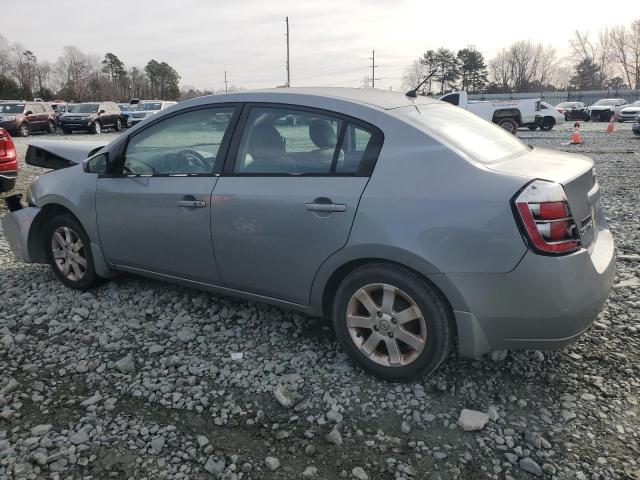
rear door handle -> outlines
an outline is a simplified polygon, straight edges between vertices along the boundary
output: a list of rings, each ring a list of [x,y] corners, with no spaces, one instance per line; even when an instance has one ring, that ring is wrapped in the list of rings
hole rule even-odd
[[[310,211],[329,212],[346,212],[346,205],[342,204],[324,203],[306,203],[305,208]]]
[[[199,208],[207,206],[205,201],[195,200],[181,200],[176,202],[179,207],[195,208]]]

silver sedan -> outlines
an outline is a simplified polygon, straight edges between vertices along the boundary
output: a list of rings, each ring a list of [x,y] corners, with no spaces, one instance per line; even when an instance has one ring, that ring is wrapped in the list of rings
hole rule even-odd
[[[409,380],[433,371],[455,346],[461,355],[474,357],[496,349],[558,348],[576,339],[595,319],[611,289],[614,275],[614,243],[601,210],[600,191],[590,158],[530,147],[496,126],[454,106],[437,101],[370,89],[280,89],[203,97],[180,103],[140,123],[107,145],[79,142],[32,141],[26,162],[55,169],[31,184],[26,207],[15,206],[2,220],[5,235],[16,257],[26,262],[49,263],[62,283],[82,291],[123,271],[294,309],[330,319],[345,351],[369,372],[389,380]]]

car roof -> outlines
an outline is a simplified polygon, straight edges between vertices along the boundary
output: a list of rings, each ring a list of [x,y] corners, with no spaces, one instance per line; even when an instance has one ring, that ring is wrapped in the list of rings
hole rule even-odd
[[[368,88],[315,87],[289,87],[238,92],[220,95],[213,95],[200,98],[209,98],[213,97],[217,99],[223,96],[231,101],[262,101],[277,102],[288,95],[297,95],[311,97],[333,98],[364,105],[377,107],[386,110],[421,104],[436,103],[439,101],[422,96],[415,98],[411,98],[402,93]]]

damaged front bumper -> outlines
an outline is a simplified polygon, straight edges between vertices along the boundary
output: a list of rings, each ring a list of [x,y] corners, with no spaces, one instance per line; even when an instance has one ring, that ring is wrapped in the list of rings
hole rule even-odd
[[[14,195],[4,199],[10,212],[4,215],[1,220],[4,236],[11,250],[18,261],[29,263],[33,262],[29,253],[29,234],[31,226],[35,218],[40,212],[40,208],[36,207],[23,207],[20,201],[21,195]]]

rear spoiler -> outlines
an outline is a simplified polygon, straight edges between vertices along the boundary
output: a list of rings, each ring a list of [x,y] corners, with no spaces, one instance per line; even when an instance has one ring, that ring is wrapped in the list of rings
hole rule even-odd
[[[33,141],[29,144],[25,158],[25,162],[30,165],[56,170],[73,166],[80,163],[85,159],[93,155],[102,149],[108,142],[72,141],[38,140],[40,141]]]

